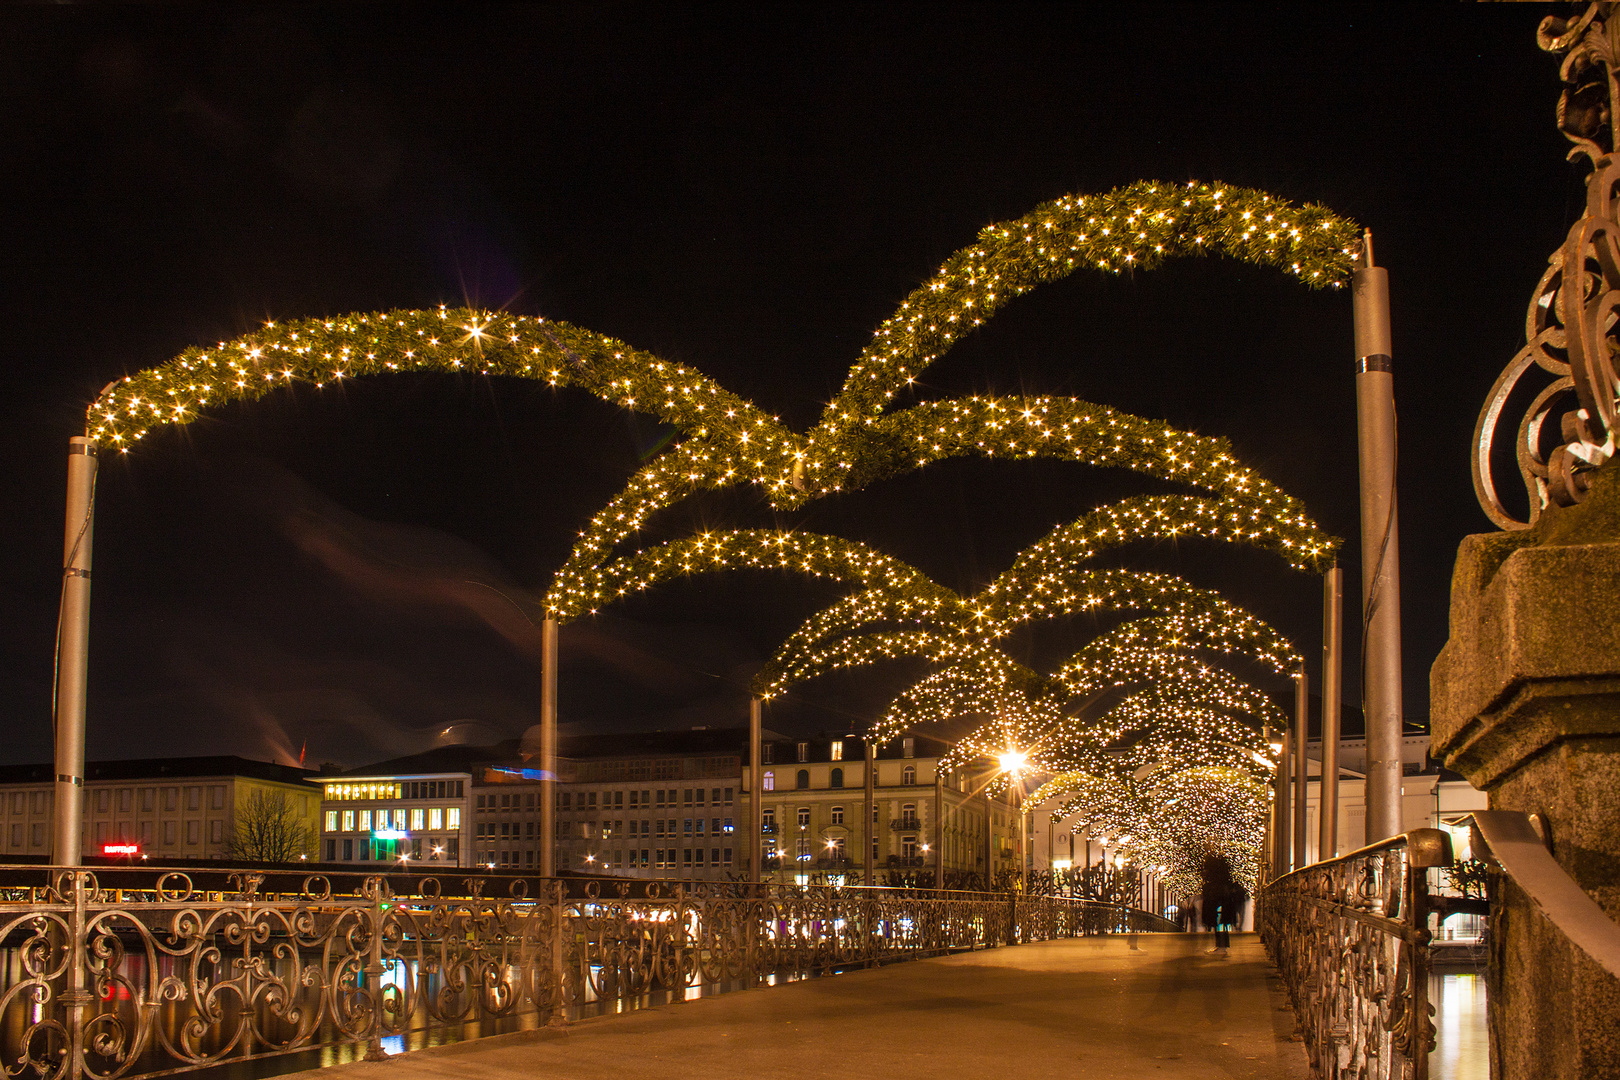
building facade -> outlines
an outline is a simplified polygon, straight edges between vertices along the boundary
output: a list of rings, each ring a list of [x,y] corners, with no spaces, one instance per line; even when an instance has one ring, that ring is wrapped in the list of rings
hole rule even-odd
[[[866,796],[866,741],[853,735],[802,740],[773,739],[764,743],[761,770],[764,880],[785,883],[833,882],[864,883],[867,852],[870,847],[874,883],[899,882],[919,873],[931,880],[940,862],[936,848],[942,848],[946,884],[965,883],[971,876],[990,881],[1015,867],[1017,814],[1007,798],[985,796],[985,776],[963,770],[942,770],[939,763],[947,747],[930,739],[907,737],[874,747],[872,795]]]
[[[318,833],[319,790],[308,782],[311,771],[232,756],[90,762],[85,765],[83,853],[92,856],[124,857],[143,860],[231,858],[237,814],[252,806],[255,797],[282,798],[310,837]],[[0,767],[0,855],[48,859],[51,853],[55,768],[50,764]],[[305,854],[315,859],[315,848]]]
[[[865,743],[855,736],[792,740],[769,732],[761,747],[762,878],[775,882],[863,881],[868,846],[877,882],[936,869],[935,847],[942,845],[947,879],[1009,871],[1015,866],[1017,813],[1006,799],[988,799],[967,773],[936,773],[944,745],[908,738],[877,748],[872,799],[865,795]],[[746,764],[748,731],[738,728],[571,737],[560,739],[556,791],[556,858],[558,873],[733,881],[750,875],[753,848],[748,833],[753,783]],[[322,856],[342,863],[413,862],[528,872],[539,870],[541,787],[535,740],[484,747],[445,748],[324,779]]]

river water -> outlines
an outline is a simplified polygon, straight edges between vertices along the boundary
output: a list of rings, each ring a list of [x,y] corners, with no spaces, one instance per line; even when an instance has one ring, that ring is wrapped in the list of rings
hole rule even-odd
[[[1435,1010],[1434,1022],[1437,1029],[1436,1049],[1430,1058],[1430,1074],[1433,1080],[1489,1080],[1488,1038],[1486,1019],[1487,1000],[1485,978],[1482,972],[1442,970],[1431,973],[1429,995]]]

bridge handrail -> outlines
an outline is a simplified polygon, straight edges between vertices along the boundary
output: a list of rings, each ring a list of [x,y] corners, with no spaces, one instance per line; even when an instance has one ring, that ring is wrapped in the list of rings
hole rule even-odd
[[[520,1016],[554,1017],[568,1010],[609,1008],[660,993],[684,1000],[697,988],[743,987],[816,973],[995,946],[1156,928],[1154,915],[1119,904],[1026,893],[631,879],[550,879],[441,866],[439,874],[361,873],[339,867],[61,867],[0,865],[0,942],[14,948],[18,966],[0,992],[0,1055],[12,1073],[31,1070],[40,1080],[124,1080],[330,1046],[361,1044],[371,1059],[383,1057],[382,1038],[412,1032],[490,1023]],[[237,1018],[221,1001],[247,1006]]]
[[[1418,829],[1374,843],[1340,857],[1307,866],[1265,884],[1257,901],[1257,926],[1289,992],[1315,1076],[1324,1080],[1350,1074],[1375,1080],[1426,1080],[1435,1034],[1427,998],[1430,897],[1426,870],[1451,863],[1450,837],[1440,829]]]
[[[1475,811],[1460,821],[1470,821],[1478,841],[1473,847],[1483,847],[1500,867],[1528,897],[1534,906],[1570,941],[1611,974],[1620,978],[1620,925],[1616,924],[1580,885],[1558,864],[1548,849],[1547,842],[1532,815],[1515,811]]]

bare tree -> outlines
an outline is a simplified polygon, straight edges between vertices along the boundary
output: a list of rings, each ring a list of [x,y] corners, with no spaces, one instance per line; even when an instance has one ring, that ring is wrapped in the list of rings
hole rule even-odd
[[[245,861],[290,863],[298,861],[301,857],[314,858],[316,850],[316,837],[311,827],[301,819],[291,798],[283,791],[256,791],[238,804],[235,811],[234,830],[227,850],[231,858]]]

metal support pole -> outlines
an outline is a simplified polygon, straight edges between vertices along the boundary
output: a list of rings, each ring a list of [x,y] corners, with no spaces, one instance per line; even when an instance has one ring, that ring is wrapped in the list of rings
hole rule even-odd
[[[1307,761],[1309,704],[1307,675],[1302,671],[1295,675],[1296,685],[1296,715],[1294,739],[1294,778],[1292,836],[1293,844],[1293,865],[1297,868],[1307,864],[1307,826],[1308,760]]]
[[[945,867],[944,850],[944,829],[945,795],[943,774],[936,759],[935,768],[935,801],[934,842],[935,889],[940,891],[944,889],[944,871]]]
[[[1319,860],[1336,858],[1338,829],[1339,744],[1342,695],[1342,594],[1343,572],[1335,562],[1324,578],[1323,676],[1321,720],[1322,752],[1319,808],[1320,822]]]
[[[54,716],[54,784],[52,858],[54,865],[77,866],[82,863],[85,731],[87,690],[89,611],[97,456],[95,444],[87,437],[77,436],[70,438],[65,537],[58,633]]]
[[[1352,289],[1355,338],[1361,509],[1363,624],[1363,699],[1367,739],[1366,824],[1365,842],[1369,844],[1402,832],[1401,779],[1402,693],[1399,558],[1396,486],[1397,424],[1394,404],[1387,271],[1374,265],[1370,230],[1364,240],[1364,266],[1353,274]]]
[[[539,871],[542,877],[553,877],[556,873],[556,780],[558,741],[557,728],[557,646],[558,622],[548,616],[542,623],[542,662],[540,744],[541,795],[540,824],[541,837]]]
[[[762,882],[763,838],[762,708],[762,699],[756,696],[750,698],[749,709],[749,720],[750,804],[748,826],[750,838],[748,852],[751,869],[750,880],[755,884]]]
[[[1291,837],[1292,824],[1290,767],[1293,738],[1291,732],[1284,730],[1282,734],[1283,749],[1277,768],[1276,785],[1277,789],[1276,816],[1277,827],[1274,833],[1274,851],[1278,877],[1285,875],[1292,870],[1293,847]]]
[[[984,887],[987,892],[994,889],[994,854],[993,831],[993,814],[992,799],[987,780],[984,795],[984,802],[986,818],[985,841],[985,876]]]
[[[875,846],[878,826],[875,800],[876,778],[876,746],[869,736],[862,739],[865,750],[864,783],[865,804],[864,853],[864,883],[868,886],[875,885]]]

